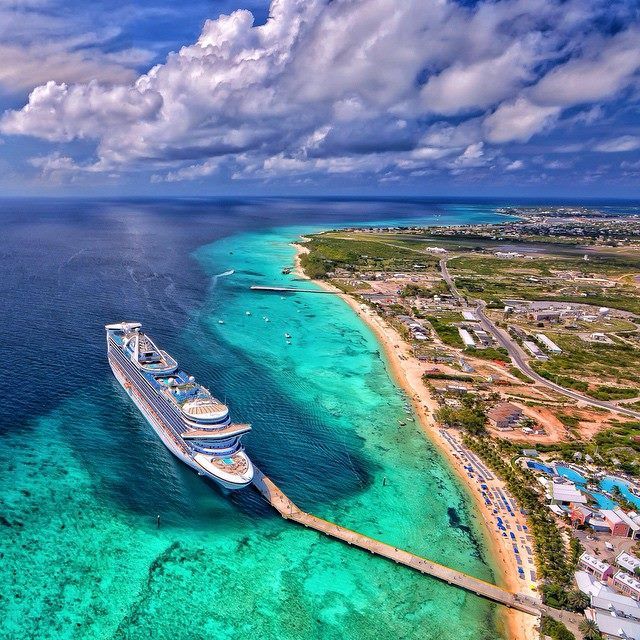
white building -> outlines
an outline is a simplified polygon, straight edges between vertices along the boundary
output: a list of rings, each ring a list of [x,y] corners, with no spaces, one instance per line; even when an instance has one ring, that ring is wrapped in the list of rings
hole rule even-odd
[[[476,344],[470,333],[466,329],[458,328],[459,334],[466,348],[475,348]]]
[[[561,354],[562,350],[557,344],[550,339],[544,334],[539,333],[535,336],[539,343],[540,343],[551,353],[557,354]]]
[[[616,616],[596,609],[588,609],[585,613],[587,619],[595,621],[598,628],[606,640],[615,640],[619,639],[630,640],[640,640],[640,622],[633,619]]]
[[[497,251],[493,253],[496,257],[506,259],[510,259],[522,257],[525,255],[523,254],[518,252],[512,251]]]
[[[597,580],[605,582],[612,574],[614,570],[612,566],[585,552],[579,557],[579,566],[586,572],[594,576]]]
[[[548,358],[540,349],[537,344],[531,341],[525,340],[522,344],[525,349],[533,356],[537,359],[542,360],[547,360]]]
[[[626,595],[627,595],[636,600],[640,600],[640,580],[623,571],[619,571],[613,575],[612,585]]]
[[[590,573],[582,570],[575,573],[575,577],[576,583],[580,591],[591,597],[607,597],[612,594],[622,598],[627,597],[616,593],[615,591],[598,580]]]
[[[616,564],[623,569],[624,569],[633,574],[637,568],[640,568],[640,559],[626,552],[621,552],[616,558]]]
[[[593,609],[608,613],[610,615],[616,615],[620,617],[630,617],[640,621],[640,603],[630,597],[615,593],[603,593],[596,596],[592,596],[590,602]]]
[[[587,504],[587,499],[581,491],[577,489],[576,485],[572,482],[566,481],[558,481],[550,480],[548,487],[548,497],[550,498],[551,504],[555,504],[561,506],[567,506],[570,504]]]
[[[478,319],[476,315],[471,311],[466,310],[462,312],[462,313],[464,320],[471,322],[478,322]]]

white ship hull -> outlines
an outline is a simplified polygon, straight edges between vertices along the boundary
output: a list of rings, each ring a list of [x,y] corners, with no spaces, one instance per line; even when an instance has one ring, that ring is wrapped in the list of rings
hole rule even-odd
[[[239,454],[246,458],[249,470],[245,477],[232,476],[216,469],[211,465],[207,465],[206,457],[198,454],[199,461],[188,455],[168,436],[165,429],[151,413],[145,401],[133,392],[133,383],[127,381],[120,371],[118,366],[113,364],[109,355],[109,364],[115,377],[159,437],[168,450],[183,462],[195,470],[199,475],[208,477],[226,489],[234,490],[243,488],[250,484],[253,474],[252,462],[243,453]]]

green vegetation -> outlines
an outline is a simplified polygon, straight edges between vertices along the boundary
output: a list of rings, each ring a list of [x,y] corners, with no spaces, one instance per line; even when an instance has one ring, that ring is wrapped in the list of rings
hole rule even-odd
[[[485,433],[486,415],[484,404],[480,399],[475,396],[463,396],[461,400],[461,406],[457,408],[446,406],[441,407],[435,414],[436,420],[450,427],[460,428],[464,429],[467,433],[478,436]]]
[[[618,486],[614,486],[611,490],[611,494],[613,498],[620,506],[624,511],[635,511],[636,507],[633,503],[625,498],[622,492]]]
[[[300,264],[306,275],[313,279],[322,279],[326,277],[327,273],[327,264],[321,256],[315,253],[305,253],[300,256]]]
[[[602,640],[603,637],[595,621],[586,619],[581,621],[579,625],[579,629],[583,636],[584,640]]]
[[[590,605],[589,597],[587,596],[578,589],[572,589],[567,591],[566,587],[555,583],[551,583],[543,586],[543,591],[545,603],[556,608],[561,608],[573,611],[582,611]],[[571,544],[579,544],[576,538],[571,538]],[[578,558],[582,550],[580,546],[580,551],[575,559],[575,564],[577,564]]]
[[[548,616],[544,615],[541,621],[540,631],[542,637],[547,636],[551,637],[554,640],[575,640],[575,635],[569,631],[563,623]]]
[[[551,277],[556,272],[571,271],[586,276],[593,273],[603,276],[619,276],[638,271],[640,267],[638,260],[624,255],[616,256],[611,254],[593,257],[586,263],[581,255],[572,255],[536,256],[535,260],[524,258],[501,258],[493,256],[487,256],[469,255],[455,258],[449,261],[449,267],[458,271],[467,271],[479,275],[494,276],[498,275],[509,276],[515,273],[524,274],[533,274],[538,277]]]
[[[572,537],[568,554],[561,532],[543,498],[538,492],[533,475],[518,467],[512,466],[506,461],[518,452],[518,446],[502,440],[492,440],[467,435],[463,437],[465,445],[477,454],[504,480],[521,507],[528,512],[531,533],[534,540],[539,575],[544,580],[543,593],[544,600],[552,606],[579,609],[581,604],[572,595],[573,575],[581,549],[579,542]]]
[[[501,362],[510,362],[507,350],[501,347],[496,348],[492,347],[490,347],[483,349],[465,349],[472,357]]]
[[[555,374],[544,368],[538,363],[534,362],[532,365],[534,369],[536,369],[539,374],[545,378],[559,385],[584,392],[588,390],[588,383],[582,380],[580,380],[567,376],[563,376]]]
[[[558,413],[556,416],[561,423],[570,428],[576,428],[580,422],[580,419],[576,417],[571,415]]]
[[[458,314],[448,314],[448,316],[443,316],[439,317],[433,316],[427,316],[427,319],[442,342],[449,346],[457,348],[463,348],[464,344],[459,334],[457,325],[452,324],[452,317],[456,319],[454,321],[460,322],[462,317]]]
[[[433,295],[432,290],[428,287],[418,285],[413,283],[409,283],[404,286],[400,291],[400,296],[404,298],[409,297],[429,297]]]
[[[639,395],[638,390],[630,385],[618,386],[625,382],[637,385],[640,381],[640,349],[635,349],[624,343],[617,341],[611,344],[589,343],[574,335],[546,332],[563,350],[562,354],[554,356],[545,363],[534,363],[534,367],[543,376],[564,386],[568,386],[577,390],[586,391],[592,396],[602,400],[611,400],[629,398]],[[589,389],[588,379],[593,376],[604,383]],[[588,380],[580,380],[575,376],[584,376]]]
[[[471,382],[475,379],[473,377],[463,374],[456,374],[436,373],[426,372],[422,377],[425,383],[431,380],[439,380],[462,381]]]
[[[443,280],[432,284],[429,286],[423,286],[412,283],[406,284],[400,292],[400,296],[404,298],[409,297],[422,297],[427,298],[432,297],[435,295],[445,294],[449,293],[449,288]]]
[[[567,282],[566,285],[574,286],[578,289],[576,293],[558,291],[558,282],[544,282],[548,278],[557,277],[557,272],[571,271],[583,275],[593,274],[616,277],[627,274],[640,272],[640,265],[637,260],[623,256],[610,255],[597,257],[587,262],[576,256],[539,257],[535,261],[526,259],[503,259],[490,256],[468,255],[449,260],[449,268],[454,273],[457,287],[463,292],[496,305],[506,298],[520,298],[526,300],[550,300],[603,306],[640,313],[640,299],[634,286],[620,283],[614,289],[606,290],[596,284]]]
[[[510,366],[508,369],[509,373],[517,378],[522,381],[528,384],[532,384],[535,382],[531,378],[522,372],[521,370],[514,366]]]
[[[576,452],[583,455],[588,454],[601,465],[608,468],[617,468],[633,476],[640,476],[640,422],[625,422],[600,432],[588,441],[579,441],[537,445],[538,450],[546,452],[556,452],[566,461],[572,460]]]
[[[604,385],[599,385],[592,391],[590,391],[590,395],[601,400],[616,400],[632,398],[640,395],[640,390],[636,388],[626,387],[616,387]]]
[[[330,280],[331,284],[345,293],[356,293],[367,290],[371,289],[370,283],[358,281],[356,285],[353,285],[347,282],[338,280]]]
[[[301,256],[301,264],[307,275],[313,278],[325,278],[327,273],[339,268],[355,273],[359,270],[384,271],[400,271],[413,270],[416,263],[434,268],[438,260],[431,256],[420,253],[402,243],[391,243],[384,236],[368,237],[358,234],[345,235],[319,234],[311,237],[304,245],[310,252]]]

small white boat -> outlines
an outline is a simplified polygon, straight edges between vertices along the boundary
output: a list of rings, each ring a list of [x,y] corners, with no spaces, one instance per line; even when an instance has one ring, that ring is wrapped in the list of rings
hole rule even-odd
[[[224,324],[224,320],[221,319],[219,320],[218,321],[219,324]]]
[[[286,339],[289,340],[291,339],[291,335],[288,333],[286,333],[284,334]]]
[[[251,314],[251,312],[250,311],[246,311],[245,314],[245,315],[250,316]]]

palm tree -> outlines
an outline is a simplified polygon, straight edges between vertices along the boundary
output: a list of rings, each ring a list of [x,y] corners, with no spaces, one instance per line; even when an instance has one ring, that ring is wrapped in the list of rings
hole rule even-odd
[[[602,636],[595,621],[585,619],[580,622],[579,627],[580,632],[582,633],[585,640],[602,640]]]
[[[576,589],[573,589],[567,593],[567,603],[573,610],[578,611],[583,611],[589,604],[589,598],[582,592]]]

